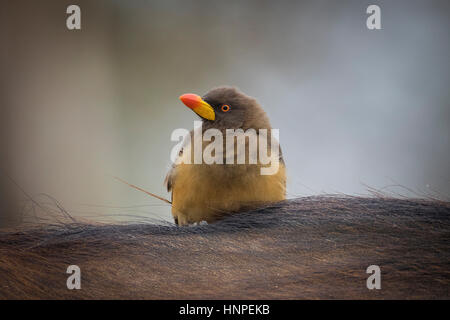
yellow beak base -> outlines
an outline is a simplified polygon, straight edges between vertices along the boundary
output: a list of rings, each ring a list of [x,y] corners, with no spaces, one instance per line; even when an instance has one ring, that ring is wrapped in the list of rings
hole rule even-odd
[[[188,107],[191,109],[201,117],[208,120],[215,120],[215,113],[213,108],[205,101],[199,96],[195,94],[185,94],[181,96],[180,95],[180,100]]]

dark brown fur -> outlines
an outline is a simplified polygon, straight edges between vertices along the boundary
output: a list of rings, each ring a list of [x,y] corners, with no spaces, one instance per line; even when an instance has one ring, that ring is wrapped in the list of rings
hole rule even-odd
[[[289,201],[254,212],[234,215],[214,224],[181,228],[168,225],[136,224],[130,225],[97,225],[73,224],[49,226],[22,231],[0,232],[0,299],[20,298],[83,299],[99,298],[178,299],[302,299],[307,298],[372,299],[450,299],[450,204],[437,201],[347,197],[309,197]],[[366,285],[366,267],[373,264],[381,266],[381,290],[367,290]],[[67,290],[66,285],[66,267],[76,263],[81,269],[81,290]]]

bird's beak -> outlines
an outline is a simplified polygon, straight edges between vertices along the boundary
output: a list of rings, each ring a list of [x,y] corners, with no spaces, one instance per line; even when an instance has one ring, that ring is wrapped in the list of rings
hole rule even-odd
[[[191,109],[201,117],[208,120],[215,120],[215,113],[213,107],[205,101],[199,96],[195,94],[193,94],[187,93],[189,94],[184,94],[180,96],[180,100],[188,107]]]

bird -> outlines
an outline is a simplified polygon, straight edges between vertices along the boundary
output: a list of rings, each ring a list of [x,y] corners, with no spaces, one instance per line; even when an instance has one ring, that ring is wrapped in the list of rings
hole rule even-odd
[[[286,196],[286,170],[281,148],[277,145],[279,151],[276,159],[278,166],[275,174],[261,175],[261,168],[268,167],[258,158],[255,164],[249,161],[249,153],[247,149],[245,163],[227,163],[225,158],[227,154],[223,152],[224,161],[210,164],[204,163],[198,164],[188,160],[193,160],[194,128],[185,138],[176,159],[171,166],[164,181],[167,191],[171,193],[172,214],[175,224],[182,226],[203,222],[212,223],[217,221],[228,215],[244,211],[285,200]],[[202,96],[190,93],[181,95],[179,99],[200,117],[202,126],[198,130],[203,134],[209,129],[215,129],[224,134],[230,129],[254,132],[259,142],[261,138],[261,129],[265,129],[269,134],[273,131],[267,115],[256,99],[245,94],[236,87],[230,86],[220,86],[212,89]],[[202,140],[202,152],[206,149],[211,142]],[[249,148],[250,138],[245,136],[245,147]],[[267,143],[271,153],[272,144]],[[237,160],[235,153],[233,160]]]

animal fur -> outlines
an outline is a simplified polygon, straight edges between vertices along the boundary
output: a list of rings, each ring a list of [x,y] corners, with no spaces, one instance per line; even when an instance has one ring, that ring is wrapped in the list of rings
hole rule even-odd
[[[180,228],[172,225],[137,224],[119,225],[66,224],[0,232],[0,299],[7,299],[295,299],[450,299],[450,203],[438,201],[348,197],[308,197],[287,201],[252,212],[233,215],[213,224]],[[366,267],[377,264],[381,269],[381,290],[368,290],[366,286]],[[68,290],[66,268],[74,263],[81,268],[81,290]]]

